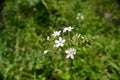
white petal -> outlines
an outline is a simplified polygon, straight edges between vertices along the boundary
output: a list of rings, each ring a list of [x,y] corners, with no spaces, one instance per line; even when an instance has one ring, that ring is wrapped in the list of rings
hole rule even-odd
[[[48,52],[48,50],[46,50],[45,49],[44,54],[47,54]]]
[[[60,44],[61,48],[64,44]]]
[[[59,41],[62,41],[62,39],[63,38],[59,37]]]
[[[56,47],[59,47],[60,46],[59,42],[57,45],[56,43]]]
[[[55,40],[55,43],[59,43],[59,41],[57,40]]]
[[[78,13],[77,16],[80,16],[82,14]]]
[[[50,40],[50,38],[51,37],[47,36],[47,40]]]
[[[66,32],[68,29],[66,26],[63,31],[64,32]]]
[[[62,43],[66,42],[65,41],[65,40],[66,39],[62,40]]]
[[[69,52],[70,51],[66,50],[65,53],[68,54]]]
[[[75,56],[71,55],[71,59],[74,59],[74,57]]]
[[[69,58],[71,56],[67,55],[66,54],[66,58]]]
[[[62,31],[59,31],[59,35],[61,32]]]
[[[54,34],[51,35],[54,36]]]

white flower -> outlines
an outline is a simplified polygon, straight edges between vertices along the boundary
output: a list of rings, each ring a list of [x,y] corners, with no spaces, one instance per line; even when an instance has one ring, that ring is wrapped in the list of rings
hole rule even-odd
[[[81,19],[79,18],[84,19],[84,16],[80,13],[78,13],[76,19],[78,20]]]
[[[62,31],[56,31],[51,35],[54,37],[59,36],[61,32]]]
[[[65,41],[65,39],[63,39],[60,37],[59,36],[59,40],[55,40],[55,44],[54,47],[58,47],[61,46],[62,47],[64,45]]]
[[[69,49],[64,52],[67,54],[66,57],[67,58],[75,59],[74,58],[75,53],[76,55],[76,49],[72,48]]]
[[[69,32],[73,30],[71,29],[75,29],[70,26],[69,27],[65,27],[63,31],[64,32],[69,31]]]
[[[48,50],[44,50],[44,54],[47,54],[48,52]]]
[[[68,29],[66,26],[63,31],[64,32],[66,32]]]
[[[84,17],[85,16],[81,15],[81,19],[84,19]]]

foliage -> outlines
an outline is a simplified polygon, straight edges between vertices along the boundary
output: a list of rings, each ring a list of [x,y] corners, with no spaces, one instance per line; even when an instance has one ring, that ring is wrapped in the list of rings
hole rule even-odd
[[[0,80],[57,80],[110,80],[119,80],[120,70],[120,53],[119,55],[120,49],[120,13],[120,6],[119,0],[91,0],[5,0],[0,9],[0,66]],[[64,38],[72,43],[69,46],[69,42],[62,48],[54,50],[51,45],[54,45],[54,38],[50,42],[46,40],[48,35],[49,37],[54,31],[62,29],[67,26],[70,26],[74,27],[74,32],[64,34]],[[69,59],[65,58],[65,52],[64,51],[72,46],[77,47],[76,53],[73,59]],[[44,50],[48,49],[48,48],[53,50],[50,53],[44,54]],[[80,38],[79,41],[77,37],[80,33],[85,39]],[[72,36],[75,36],[75,40],[72,40]],[[71,37],[66,37],[67,35]],[[62,58],[61,55],[64,55]]]

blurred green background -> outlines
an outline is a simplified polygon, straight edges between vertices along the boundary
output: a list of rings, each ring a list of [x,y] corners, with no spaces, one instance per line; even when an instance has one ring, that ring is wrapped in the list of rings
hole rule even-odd
[[[0,0],[0,80],[120,80],[120,0]],[[53,61],[47,56],[43,55],[44,46],[41,45],[44,44],[47,35],[51,34],[55,30],[57,30],[70,25],[75,28],[75,32],[80,33],[87,36],[91,41],[91,48],[86,48],[86,50],[81,52],[76,56],[74,60],[69,60]],[[84,17],[83,19],[76,20],[77,13],[81,13]],[[53,64],[57,66],[53,66]]]

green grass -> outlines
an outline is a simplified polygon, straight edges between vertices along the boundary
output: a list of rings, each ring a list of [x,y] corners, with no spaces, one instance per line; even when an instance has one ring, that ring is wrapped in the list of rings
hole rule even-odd
[[[3,3],[0,7],[0,35],[0,80],[120,80],[120,24],[120,5],[118,0],[90,0],[19,0],[13,1],[8,0]],[[54,31],[63,30],[66,26],[71,26],[74,28],[72,32],[63,34],[62,37],[67,40],[64,46],[60,48],[53,48],[55,38],[52,37],[52,41],[48,41],[46,36],[50,36]],[[76,54],[74,55],[74,59],[67,59],[66,57],[65,50],[71,47],[76,48]],[[77,34],[81,34],[85,39],[78,38],[76,37],[74,41],[71,38]],[[81,13],[84,17],[83,19],[76,20],[77,13]],[[47,49],[52,50],[46,54],[42,53]]]

